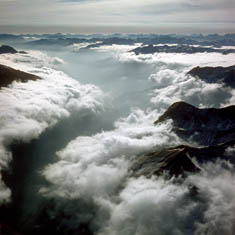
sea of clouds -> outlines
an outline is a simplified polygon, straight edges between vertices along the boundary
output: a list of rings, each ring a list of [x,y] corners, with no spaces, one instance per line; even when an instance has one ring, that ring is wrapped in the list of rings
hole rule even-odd
[[[58,63],[64,63],[60,58],[51,58],[40,52],[30,51],[26,54],[18,54],[14,55],[6,54],[0,56],[0,63],[11,67],[35,74],[42,78],[35,81],[29,81],[25,83],[17,82],[13,82],[11,85],[0,90],[0,170],[7,168],[11,160],[10,145],[16,141],[28,142],[33,139],[38,137],[46,128],[53,126],[59,121],[68,117],[73,114],[85,116],[89,113],[93,113],[100,112],[103,107],[103,100],[104,94],[99,88],[93,85],[83,85],[69,77],[61,71],[57,71],[55,68]],[[1,193],[0,200],[0,204],[10,199],[10,190],[5,187],[4,183],[0,179],[0,189]]]
[[[56,153],[57,161],[48,165],[41,171],[41,175],[47,180],[48,184],[40,188],[40,194],[47,200],[53,199],[56,206],[49,210],[51,218],[58,216],[63,212],[64,217],[59,217],[61,225],[69,230],[78,228],[81,224],[88,224],[91,231],[98,235],[157,235],[205,234],[212,235],[222,234],[229,235],[234,233],[235,218],[234,209],[235,179],[234,168],[229,162],[219,161],[200,166],[202,170],[200,173],[190,174],[184,179],[173,179],[167,180],[162,177],[145,178],[144,176],[137,178],[130,177],[129,169],[132,159],[152,149],[186,144],[171,131],[171,122],[156,126],[152,124],[165,109],[174,102],[182,100],[200,107],[219,107],[234,103],[235,92],[231,88],[225,87],[221,84],[210,84],[185,74],[192,68],[196,66],[229,66],[234,64],[234,54],[224,55],[216,53],[199,53],[191,55],[162,53],[151,55],[137,55],[129,52],[129,47],[115,45],[102,47],[99,49],[111,52],[116,60],[122,63],[143,63],[152,64],[155,68],[155,73],[151,74],[146,82],[152,82],[154,88],[149,91],[151,100],[156,109],[133,109],[127,117],[116,120],[113,130],[105,131],[88,136],[80,136],[68,143],[66,147]],[[58,58],[50,58],[42,53],[33,51],[25,55],[6,55],[0,57],[0,63],[33,73],[43,78],[42,80],[32,81],[25,83],[13,83],[10,87],[0,90],[1,123],[0,138],[2,155],[1,160],[1,167],[7,167],[10,157],[10,153],[6,147],[14,140],[28,141],[39,136],[46,129],[75,112],[79,115],[85,115],[90,112],[96,113],[103,109],[103,92],[94,85],[82,85],[56,69],[57,63],[66,63]],[[0,180],[1,194],[0,202],[8,201],[11,193]],[[228,148],[226,154],[233,154],[234,148]],[[192,193],[192,185],[197,188],[197,194]]]
[[[168,127],[164,125],[156,127],[141,121],[137,127],[135,122],[127,123],[118,123],[114,131],[97,134],[91,137],[80,137],[69,143],[67,147],[57,153],[58,162],[47,166],[42,173],[51,186],[41,188],[40,192],[47,198],[54,199],[56,205],[51,214],[52,218],[57,216],[62,211],[66,218],[70,216],[70,220],[59,217],[63,225],[68,228],[75,228],[82,224],[89,224],[91,230],[96,234],[102,235],[111,234],[139,235],[168,234],[204,234],[215,235],[224,234],[229,235],[233,234],[235,221],[234,209],[234,188],[235,180],[234,167],[228,162],[219,161],[200,166],[202,172],[195,174],[189,174],[185,180],[173,178],[169,180],[159,177],[147,178],[143,176],[138,178],[129,177],[128,169],[133,158],[154,147],[160,148],[169,145],[176,145],[181,142],[177,137],[169,133]],[[191,190],[193,185],[197,188],[197,193]]]
[[[155,88],[152,93],[151,101],[155,104],[157,108],[161,107],[166,108],[173,103],[180,100],[190,103],[198,107],[221,107],[234,104],[235,97],[234,96],[234,90],[219,83],[210,84],[197,78],[191,76],[187,74],[191,69],[197,66],[204,67],[209,66],[213,67],[220,66],[230,66],[234,65],[235,55],[233,54],[224,55],[220,53],[197,53],[193,54],[175,53],[159,53],[144,55],[145,54],[136,55],[132,52],[126,52],[124,53],[120,53],[117,57],[118,60],[124,62],[132,62],[153,64],[155,66],[156,72],[149,76],[149,80],[153,81]]]
[[[136,55],[134,52],[129,52],[139,46],[141,44],[127,45],[120,45],[114,44],[112,45],[95,47],[94,49],[98,52],[103,52],[103,51],[111,53],[118,62],[130,64],[130,67],[134,63],[138,64],[138,63],[151,65],[155,68],[155,72],[150,75],[148,79],[152,84],[153,89],[150,94],[152,103],[155,104],[155,108],[159,110],[164,110],[176,101],[183,100],[192,104],[198,107],[222,107],[234,104],[235,96],[234,88],[226,87],[219,83],[210,84],[197,78],[191,76],[187,74],[191,69],[197,66],[203,67],[210,66],[214,67],[219,66],[230,66],[234,65],[235,57],[234,53],[225,55],[221,53],[196,53],[192,54],[176,53],[165,53],[143,54]]]
[[[219,161],[200,166],[202,170],[200,173],[188,175],[185,180],[180,179],[178,184],[176,179],[165,180],[161,177],[144,178],[144,176],[137,178],[130,178],[128,170],[132,159],[154,148],[161,148],[165,146],[173,146],[185,143],[170,131],[171,127],[171,122],[158,126],[152,124],[157,118],[168,106],[177,101],[183,100],[199,107],[219,107],[231,104],[234,98],[234,92],[231,88],[225,87],[221,84],[210,84],[186,74],[192,68],[196,66],[229,66],[234,64],[234,55],[224,55],[216,53],[200,53],[191,55],[181,54],[171,54],[161,53],[153,55],[138,55],[128,52],[129,48],[114,46],[103,47],[99,50],[110,50],[118,61],[124,63],[150,63],[154,65],[157,72],[149,76],[149,80],[153,83],[154,88],[150,93],[151,100],[156,106],[156,110],[133,110],[128,117],[116,121],[114,130],[100,133],[90,136],[78,137],[57,153],[58,162],[49,165],[41,172],[51,185],[41,188],[40,193],[48,198],[54,198],[57,203],[56,209],[52,213],[52,217],[61,210],[67,215],[73,215],[71,220],[61,222],[69,227],[75,227],[85,222],[89,224],[90,228],[95,234],[102,235],[110,234],[139,235],[168,234],[178,235],[189,234],[224,234],[229,235],[233,234],[235,221],[234,206],[234,188],[235,180],[234,169],[229,162],[223,162]],[[196,187],[198,194],[193,194],[191,190],[192,185]]]

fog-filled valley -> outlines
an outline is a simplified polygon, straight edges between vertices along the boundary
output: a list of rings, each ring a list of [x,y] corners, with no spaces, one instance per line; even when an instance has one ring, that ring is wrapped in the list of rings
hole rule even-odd
[[[128,34],[26,34],[22,35],[0,34],[0,106],[0,234],[21,235],[41,234],[70,235],[80,234],[103,235],[175,235],[186,234],[231,235],[235,233],[235,67],[235,34],[186,35]]]

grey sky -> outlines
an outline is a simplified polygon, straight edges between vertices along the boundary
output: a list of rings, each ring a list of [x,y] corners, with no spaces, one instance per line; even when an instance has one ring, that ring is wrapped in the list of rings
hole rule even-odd
[[[86,25],[93,26],[103,26],[107,27],[114,26],[125,26],[153,27],[158,24],[182,24],[194,27],[197,25],[204,27],[215,24],[220,24],[224,27],[228,26],[231,31],[235,22],[235,0],[160,0],[74,0],[0,0],[0,25],[10,25],[14,26],[18,25],[31,26],[57,26],[61,25],[66,26],[82,26]]]

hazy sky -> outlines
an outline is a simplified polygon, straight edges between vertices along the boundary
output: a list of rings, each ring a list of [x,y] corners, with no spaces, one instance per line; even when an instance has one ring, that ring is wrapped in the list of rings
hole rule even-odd
[[[25,27],[30,26],[74,26],[104,26],[105,28],[124,26],[128,28],[133,26],[142,28],[147,27],[153,27],[157,25],[165,25],[165,27],[170,27],[176,25],[183,26],[189,28],[208,28],[219,27],[229,31],[234,30],[235,18],[235,0],[157,0],[0,0],[0,25],[13,25],[11,26],[21,25]]]

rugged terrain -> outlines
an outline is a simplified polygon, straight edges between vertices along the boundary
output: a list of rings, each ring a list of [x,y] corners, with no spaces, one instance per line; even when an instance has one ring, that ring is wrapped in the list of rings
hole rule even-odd
[[[207,47],[196,46],[182,45],[154,45],[150,44],[150,45],[138,47],[130,51],[130,52],[134,52],[137,55],[142,54],[146,54],[163,53],[184,53],[188,54],[201,53],[207,52],[209,53],[216,52],[224,54],[234,53],[235,51],[234,49],[226,49]]]
[[[196,144],[205,145],[206,147],[199,146],[197,147],[193,147],[189,145],[182,145],[174,147],[151,150],[149,153],[137,157],[133,160],[133,164],[130,169],[130,175],[137,177],[144,175],[147,177],[151,177],[154,175],[162,175],[166,173],[166,177],[179,176],[185,176],[190,172],[195,172],[200,171],[199,163],[214,162],[218,159],[223,160],[227,160],[234,164],[235,164],[235,159],[228,154],[226,150],[235,146],[235,106],[231,106],[219,109],[212,108],[208,109],[199,109],[185,102],[176,102],[170,106],[166,112],[155,122],[155,125],[159,125],[166,121],[172,120],[172,131],[186,141],[193,142]]]
[[[224,67],[218,66],[220,67],[199,67],[199,66],[194,68],[187,73],[191,75],[192,76],[197,77],[202,80],[208,83],[220,83],[226,86],[233,88],[235,88],[235,64],[234,66]]]
[[[172,131],[176,133],[184,140],[191,141],[201,145],[213,145],[223,143],[235,139],[235,107],[234,105],[219,109],[214,108],[210,108],[200,109],[193,106],[187,103],[183,102],[176,102],[170,106],[166,112],[154,123],[159,124],[163,122],[169,120],[173,121],[172,127],[173,125]]]
[[[3,87],[5,87],[9,85],[14,81],[17,81],[26,82],[30,80],[33,80],[40,79],[38,76],[31,74],[18,70],[16,70],[10,67],[4,65],[0,65],[0,88]]]

